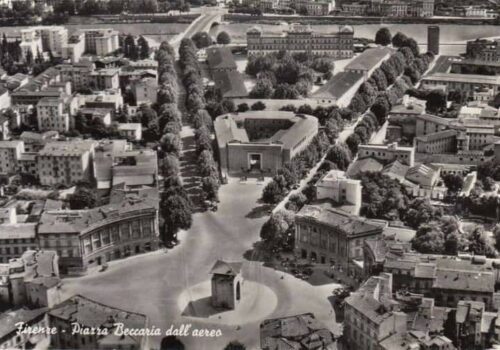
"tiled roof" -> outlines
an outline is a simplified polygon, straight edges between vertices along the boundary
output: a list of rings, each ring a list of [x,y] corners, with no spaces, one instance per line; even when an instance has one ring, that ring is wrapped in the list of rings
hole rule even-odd
[[[495,291],[495,277],[493,273],[484,271],[480,272],[472,271],[450,270],[444,269],[438,269],[436,273],[436,277],[433,284],[433,288],[440,289],[445,289],[466,291],[470,291],[492,293]]]
[[[211,70],[226,69],[236,69],[237,67],[234,57],[232,53],[228,47],[212,47],[212,48],[206,48],[207,60],[208,65]]]
[[[234,276],[240,273],[242,265],[242,263],[240,262],[228,262],[221,260],[217,260],[210,272],[210,273],[214,274],[218,274],[229,275]]]
[[[47,309],[45,308],[41,308],[37,309],[31,310],[24,309],[20,309],[13,311],[7,311],[0,314],[0,339],[7,336],[11,334],[15,335],[18,329],[19,328],[15,325],[20,322],[28,324],[34,320],[41,317],[46,313]]]
[[[42,156],[80,156],[86,153],[91,151],[94,146],[97,145],[97,142],[92,140],[73,140],[71,141],[60,141],[50,142],[46,143],[42,150],[40,150],[39,155]]]
[[[471,74],[466,74],[444,73],[434,73],[434,74],[426,76],[421,79],[424,81],[428,81],[428,80],[432,81],[453,82],[460,82],[482,84],[487,84],[500,85],[500,76],[477,75]]]
[[[298,219],[302,218],[335,227],[341,230],[348,235],[357,235],[376,232],[382,232],[382,227],[371,223],[365,219],[336,210],[332,208],[324,208],[317,206],[309,205],[305,205],[297,214],[296,218]]]
[[[337,74],[331,79],[323,86],[314,93],[313,93],[312,97],[318,99],[339,99],[347,92],[357,83],[363,79],[363,74],[349,71],[345,71]]]
[[[243,76],[239,72],[235,70],[230,71],[216,71],[212,74],[216,87],[221,91],[223,98],[230,98],[245,97],[249,94],[244,84]]]
[[[292,112],[280,111],[249,111],[251,112],[227,114],[217,117],[214,123],[216,137],[220,148],[226,147],[226,144],[232,142],[250,143],[281,144],[286,149],[293,147],[304,135],[304,133],[309,134],[311,129],[317,129],[318,122],[315,117],[304,115],[297,115]],[[263,120],[278,119],[286,119],[291,122],[291,126],[284,132],[279,131],[279,138],[272,137],[266,140],[260,141],[250,141],[247,133],[244,127],[244,123],[245,119]]]
[[[416,140],[424,142],[429,142],[442,139],[445,138],[457,136],[458,132],[457,130],[443,130],[445,131],[440,131],[433,133],[420,136],[419,135]]]
[[[374,68],[378,64],[385,58],[390,56],[394,51],[394,50],[388,47],[378,47],[372,48],[366,50],[355,58],[345,67],[345,71],[352,70],[364,70],[368,71]]]
[[[383,170],[384,165],[373,157],[366,157],[368,158],[359,159],[350,165],[347,172],[347,177],[356,177],[361,174],[365,172],[379,172]]]
[[[147,318],[145,315],[120,309],[105,305],[87,298],[80,295],[75,295],[51,309],[48,313],[52,316],[71,323],[77,323],[85,327],[104,328],[113,329],[115,323],[124,323],[124,328],[133,329],[141,329],[147,327]],[[134,336],[136,343],[140,345],[142,336]],[[113,333],[111,330],[109,333]]]

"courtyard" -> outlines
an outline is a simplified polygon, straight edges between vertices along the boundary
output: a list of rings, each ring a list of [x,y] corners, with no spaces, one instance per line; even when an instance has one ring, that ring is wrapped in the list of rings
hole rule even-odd
[[[179,327],[183,324],[191,324],[193,329],[221,329],[222,337],[205,338],[202,343],[194,337],[182,337],[187,349],[203,349],[222,349],[229,341],[237,339],[245,344],[249,350],[259,347],[259,331],[260,317],[241,317],[237,318],[222,314],[214,319],[195,317],[188,313],[183,313],[187,302],[195,302],[207,292],[191,293],[210,279],[209,271],[217,259],[229,261],[244,261],[243,279],[262,286],[262,295],[249,295],[250,303],[255,303],[257,310],[262,310],[262,299],[270,298],[268,311],[261,313],[262,317],[273,318],[311,312],[336,334],[340,333],[339,325],[335,323],[334,313],[330,301],[333,289],[340,286],[335,284],[313,286],[307,282],[263,266],[260,262],[248,262],[243,259],[243,254],[252,248],[253,243],[258,241],[260,228],[267,218],[267,212],[258,210],[262,206],[258,201],[265,183],[252,179],[245,182],[230,177],[228,185],[221,186],[219,211],[194,214],[192,229],[179,234],[180,244],[170,251],[162,250],[117,261],[111,262],[105,272],[91,271],[85,277],[64,279],[61,291],[65,296],[80,294],[105,304],[148,315],[151,324],[165,331],[172,326]],[[158,349],[161,338],[153,338],[151,346]],[[254,214],[261,211],[261,215]]]

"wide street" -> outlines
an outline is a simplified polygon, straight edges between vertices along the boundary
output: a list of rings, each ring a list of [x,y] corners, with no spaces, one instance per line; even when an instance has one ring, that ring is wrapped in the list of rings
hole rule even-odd
[[[224,314],[213,323],[204,318],[183,317],[179,297],[184,290],[209,279],[209,272],[216,259],[225,259],[231,261],[244,260],[242,256],[258,240],[260,227],[267,217],[260,213],[258,201],[264,184],[251,179],[246,183],[241,183],[236,179],[230,179],[230,183],[221,187],[219,211],[194,214],[194,221],[190,230],[180,233],[180,245],[169,251],[159,251],[111,262],[105,272],[92,271],[86,276],[78,278],[68,278],[63,280],[62,293],[66,296],[78,293],[109,305],[141,313],[148,315],[151,324],[165,331],[172,325],[191,324],[196,328],[222,329],[223,336],[218,338],[205,338],[202,342],[191,337],[182,339],[187,349],[202,350],[220,350],[232,339],[239,339],[250,349],[257,349],[259,345],[259,320],[246,324],[244,316],[239,327],[234,325],[220,325],[224,320]],[[333,308],[327,298],[336,286],[334,284],[315,287],[290,275],[281,278],[283,274],[262,266],[258,263],[245,262],[243,273],[244,278],[269,287],[278,298],[276,309],[268,309],[269,315],[261,315],[261,318],[277,317],[307,312],[314,312],[316,317],[338,333],[338,327],[334,322]],[[242,299],[246,293],[259,293],[259,288],[243,289]],[[257,296],[256,300],[261,304],[255,308],[261,310],[266,301]],[[158,348],[160,338],[155,338],[152,345]]]

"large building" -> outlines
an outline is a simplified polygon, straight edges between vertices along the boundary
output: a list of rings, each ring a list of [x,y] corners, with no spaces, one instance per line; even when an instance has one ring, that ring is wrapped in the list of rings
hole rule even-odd
[[[158,211],[158,195],[155,189],[139,191],[137,195],[124,190],[117,190],[112,194],[111,203],[94,209],[74,210],[51,210],[43,212],[38,229],[39,244],[42,249],[56,249],[60,258],[60,264],[61,272],[65,274],[84,274],[89,267],[102,265],[109,261],[157,249],[159,244]]]
[[[489,62],[496,62],[500,61],[500,40],[477,39],[472,41],[467,41],[466,48],[466,57],[470,59],[474,59]]]
[[[63,56],[63,48],[67,45],[68,37],[68,30],[61,26],[41,26],[37,27],[32,27],[21,30],[21,45],[24,55],[29,49],[35,58],[37,53],[48,52],[50,51],[55,56]]]
[[[62,349],[117,349],[140,350],[149,348],[148,334],[138,336],[139,330],[145,330],[150,328],[148,319],[145,315],[105,305],[79,295],[75,295],[51,309],[48,313],[49,326],[57,329],[56,334],[51,336],[51,348]],[[87,333],[83,331],[73,335],[70,330],[77,326],[81,329],[89,330]],[[124,334],[127,329],[131,334]]]
[[[17,170],[17,161],[21,156],[24,151],[24,142],[17,140],[15,141],[0,141],[0,174],[14,174]]]
[[[115,30],[107,28],[109,29],[91,29],[81,30],[85,36],[85,52],[99,56],[105,56],[116,51],[119,47],[119,32]]]
[[[454,91],[460,91],[464,93],[469,97],[473,97],[475,92],[484,90],[484,89],[492,91],[492,95],[496,95],[499,91],[500,81],[500,76],[495,76],[471,74],[440,73],[433,73],[422,78],[422,87],[428,89],[437,89],[444,88],[445,92]]]
[[[375,16],[398,17],[432,17],[434,14],[434,0],[418,0],[414,1],[410,0],[376,0],[372,1],[354,1],[356,2],[346,1],[342,1],[342,11],[347,14],[359,16],[364,16],[368,15]]]
[[[354,48],[354,31],[352,27],[348,26],[341,27],[337,33],[333,34],[315,34],[309,26],[292,25],[290,29],[281,35],[271,35],[263,34],[258,28],[253,28],[247,32],[247,47],[249,55],[257,55],[271,53],[276,53],[280,51],[286,51],[290,53],[307,52],[317,55],[326,55],[334,58],[343,59],[349,58],[353,56]]]
[[[381,225],[378,225],[358,216],[351,215],[333,208],[325,207],[318,205],[306,205],[297,213],[296,218],[295,249],[302,258],[307,258],[322,264],[333,263],[347,271],[351,268],[354,260],[363,260],[363,241],[368,238],[379,237],[382,233],[383,229]]]
[[[363,145],[359,145],[358,150],[358,158],[361,159],[371,157],[384,162],[388,163],[397,160],[406,165],[410,166],[414,166],[415,156],[414,147],[407,147],[399,146],[396,142],[388,145],[375,145],[369,144]]]
[[[318,132],[318,122],[316,118],[311,116],[296,114],[292,112],[272,111],[253,111],[242,113],[228,114],[220,116],[215,120],[214,127],[220,155],[220,165],[224,172],[233,173],[238,173],[250,171],[273,173],[304,150]]]

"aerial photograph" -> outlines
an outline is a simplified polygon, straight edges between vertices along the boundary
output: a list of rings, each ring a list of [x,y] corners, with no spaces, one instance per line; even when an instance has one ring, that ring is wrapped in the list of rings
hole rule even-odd
[[[500,0],[0,0],[0,349],[187,350],[500,350]]]

